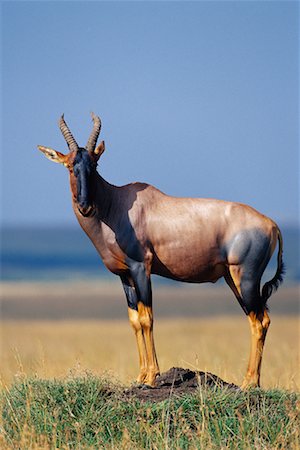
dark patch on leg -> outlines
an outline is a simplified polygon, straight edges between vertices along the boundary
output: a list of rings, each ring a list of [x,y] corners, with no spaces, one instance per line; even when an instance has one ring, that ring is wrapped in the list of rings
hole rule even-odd
[[[152,292],[150,278],[147,276],[144,262],[140,262],[134,261],[127,259],[126,262],[129,268],[131,277],[132,277],[135,288],[138,301],[140,301],[146,306],[152,306]]]
[[[248,316],[250,312],[259,313],[264,307],[261,298],[259,290],[259,282],[251,280],[252,279],[242,277],[241,284],[242,301]]]
[[[257,313],[262,312],[265,307],[265,303],[262,298],[260,291],[260,286],[261,278],[271,256],[271,242],[269,236],[259,229],[253,229],[239,232],[230,243],[226,245],[226,252],[229,264],[233,261],[233,266],[239,267],[241,272],[241,278],[239,278],[239,293],[236,288],[235,282],[230,276],[225,278],[229,286],[231,287],[243,309],[248,316],[251,311]]]
[[[136,292],[134,287],[130,285],[129,280],[125,277],[121,277],[121,279],[124,291],[126,296],[127,302],[129,308],[137,311],[138,310],[137,303],[138,305],[138,300]]]
[[[230,258],[234,257],[237,260],[235,264],[242,265],[247,265],[248,270],[252,270],[257,271],[264,261],[267,263],[270,257],[270,246],[271,242],[269,237],[262,231],[258,229],[253,229],[249,230],[245,230],[238,232],[230,242],[227,242],[224,248],[225,252],[225,256],[228,260],[229,264],[231,263]]]

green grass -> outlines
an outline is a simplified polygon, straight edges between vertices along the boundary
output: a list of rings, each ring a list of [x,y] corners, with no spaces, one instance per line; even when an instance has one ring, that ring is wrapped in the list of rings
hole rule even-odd
[[[300,397],[297,393],[275,390],[270,391],[254,390],[247,392],[234,392],[226,390],[199,389],[195,394],[179,398],[171,397],[167,400],[157,403],[144,403],[132,398],[125,398],[122,386],[110,382],[104,379],[88,375],[80,378],[70,378],[62,380],[25,379],[17,382],[8,389],[3,389],[1,396],[2,412],[0,448],[41,449],[84,449],[88,448],[127,449],[246,449],[280,449],[299,448],[299,436],[300,422],[299,411]]]

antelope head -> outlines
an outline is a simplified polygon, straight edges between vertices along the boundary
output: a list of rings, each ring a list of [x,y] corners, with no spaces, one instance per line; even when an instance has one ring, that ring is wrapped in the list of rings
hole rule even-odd
[[[92,113],[93,128],[85,148],[79,147],[64,119],[63,114],[59,121],[59,127],[68,146],[69,150],[69,154],[63,154],[51,148],[38,145],[38,149],[43,152],[47,158],[54,162],[63,164],[69,171],[70,179],[70,184],[73,197],[73,201],[80,214],[85,217],[89,217],[95,214],[95,205],[94,201],[95,189],[95,180],[97,163],[105,148],[104,140],[96,147],[101,128],[101,122],[100,118]]]

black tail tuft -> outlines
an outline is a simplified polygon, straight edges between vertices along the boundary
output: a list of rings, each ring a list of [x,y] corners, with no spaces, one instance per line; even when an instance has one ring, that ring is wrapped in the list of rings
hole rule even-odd
[[[283,249],[283,242],[281,233],[279,229],[280,228],[277,228],[278,232],[278,242],[279,246],[277,258],[277,270],[275,276],[268,282],[266,282],[262,289],[262,299],[266,307],[266,303],[268,299],[272,294],[274,292],[275,292],[283,281],[283,277],[285,273],[285,267],[282,259]]]
[[[280,266],[279,266],[275,275],[273,279],[268,282],[265,283],[262,289],[262,298],[265,304],[270,296],[271,296],[273,292],[276,292],[280,285],[283,281],[283,277],[285,273],[285,267],[283,262],[281,262]]]

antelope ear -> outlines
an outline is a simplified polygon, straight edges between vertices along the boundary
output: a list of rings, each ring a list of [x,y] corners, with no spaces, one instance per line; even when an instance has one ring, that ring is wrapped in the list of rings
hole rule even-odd
[[[50,160],[57,163],[65,164],[67,161],[67,155],[65,155],[51,148],[46,147],[42,146],[38,146],[38,149],[42,152],[43,152],[46,157]]]
[[[97,159],[99,159],[101,155],[102,155],[105,150],[105,142],[103,141],[101,141],[99,145],[98,145],[94,151],[94,153],[97,157]]]

